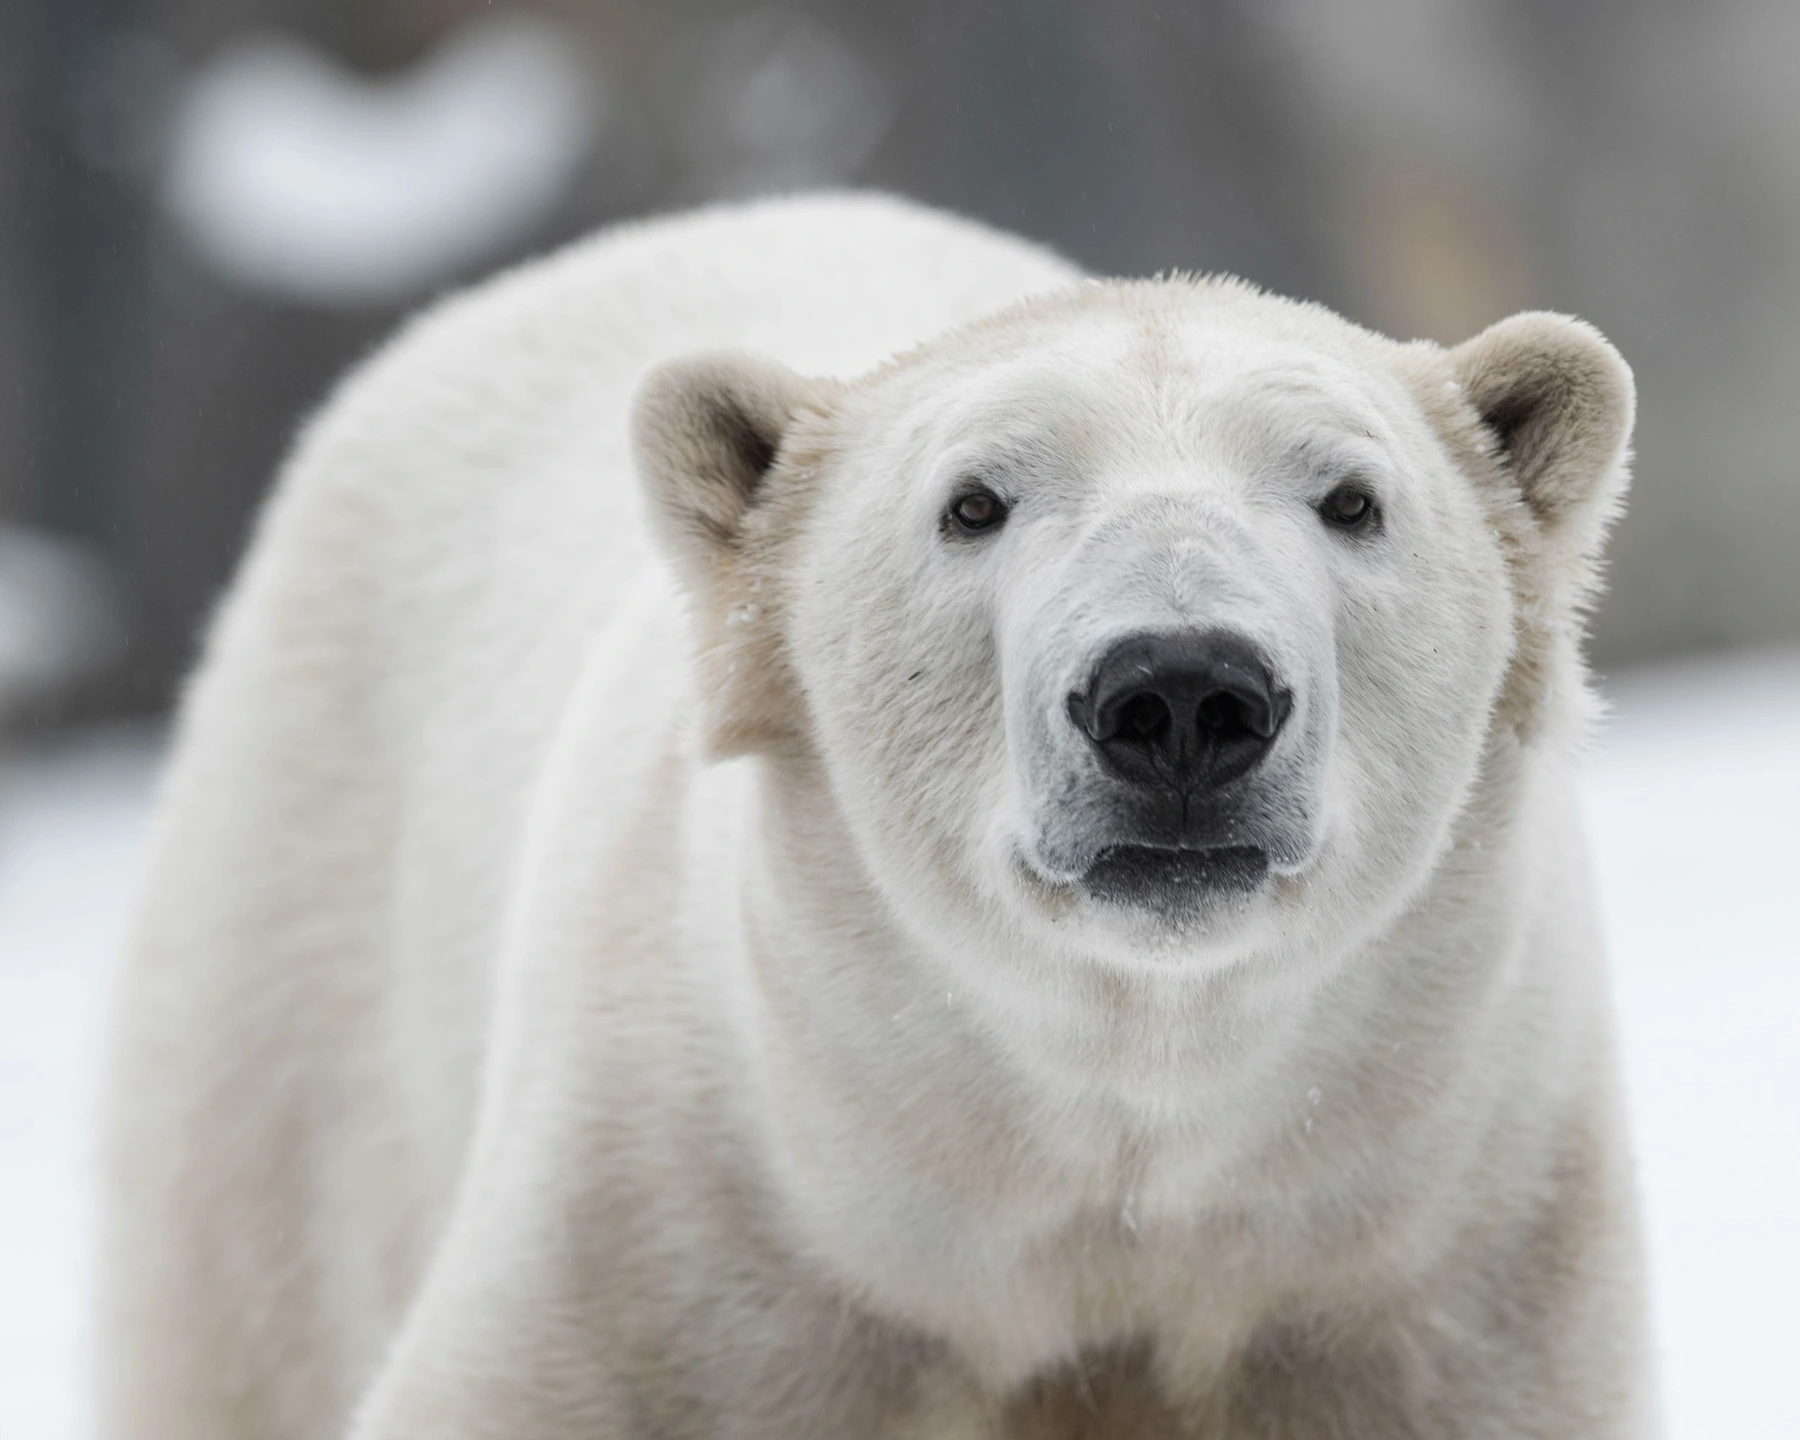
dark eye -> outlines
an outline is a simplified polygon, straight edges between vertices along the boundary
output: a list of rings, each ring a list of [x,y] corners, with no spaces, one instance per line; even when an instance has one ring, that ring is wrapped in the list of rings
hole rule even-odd
[[[993,530],[1003,523],[1008,513],[1008,507],[1002,499],[984,487],[977,487],[959,494],[950,505],[948,515],[956,528],[963,532],[972,534]]]
[[[1358,484],[1346,483],[1336,487],[1327,495],[1319,507],[1319,512],[1326,523],[1336,528],[1355,531],[1369,528],[1378,518],[1378,509],[1368,491]]]

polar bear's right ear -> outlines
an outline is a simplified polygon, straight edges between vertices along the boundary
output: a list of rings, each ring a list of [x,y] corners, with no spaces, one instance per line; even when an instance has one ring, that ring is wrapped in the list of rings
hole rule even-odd
[[[648,497],[654,525],[690,585],[704,593],[713,590],[718,565],[739,548],[747,515],[760,496],[794,415],[818,397],[822,387],[769,359],[748,353],[716,352],[668,361],[650,370],[641,383],[632,410],[632,439],[638,471]]]
[[[791,531],[808,487],[783,483],[785,468],[783,448],[801,411],[821,407],[831,382],[810,381],[766,358],[740,353],[715,353],[667,362],[650,371],[641,383],[632,411],[632,441],[653,525],[692,599],[703,696],[702,740],[707,752],[719,757],[782,745],[802,736],[804,707],[788,664],[782,628],[779,539]]]

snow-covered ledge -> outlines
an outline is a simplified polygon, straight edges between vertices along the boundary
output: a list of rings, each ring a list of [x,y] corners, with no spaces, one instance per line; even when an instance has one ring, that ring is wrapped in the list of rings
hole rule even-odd
[[[568,194],[602,117],[602,91],[570,33],[549,19],[514,16],[473,21],[404,73],[363,78],[298,39],[272,34],[244,38],[218,54],[184,86],[174,110],[161,200],[181,231],[214,268],[246,288],[308,303],[346,306],[410,299],[502,255],[545,225]]]

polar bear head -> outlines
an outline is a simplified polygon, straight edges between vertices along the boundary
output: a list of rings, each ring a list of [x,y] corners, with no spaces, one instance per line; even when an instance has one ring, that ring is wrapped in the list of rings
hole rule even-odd
[[[1596,331],[1563,316],[1520,314],[1455,349],[1385,340],[1314,306],[1273,298],[1230,280],[1090,284],[954,332],[853,383],[813,381],[753,355],[719,354],[666,363],[644,381],[633,418],[638,460],[660,530],[697,605],[707,737],[715,753],[758,751],[795,776],[810,766],[864,872],[902,923],[936,946],[1004,943],[1116,965],[1229,965],[1257,952],[1342,951],[1393,917],[1431,873],[1496,746],[1530,747],[1581,693],[1578,620],[1604,531],[1621,495],[1634,396],[1628,369]]]

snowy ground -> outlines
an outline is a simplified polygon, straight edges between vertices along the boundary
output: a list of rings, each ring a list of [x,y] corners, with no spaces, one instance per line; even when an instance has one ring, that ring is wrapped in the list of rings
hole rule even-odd
[[[1586,800],[1611,936],[1649,1216],[1671,1440],[1791,1440],[1800,1434],[1800,1394],[1789,1369],[1800,1350],[1800,851],[1791,824],[1800,810],[1800,652],[1697,663],[1625,676],[1612,690],[1618,715],[1587,763]],[[0,773],[0,1436],[8,1440],[74,1440],[81,1423],[79,1371],[88,1202],[84,1179],[103,981],[143,835],[144,804],[157,747],[147,734],[95,734],[16,757]]]

